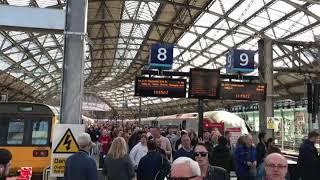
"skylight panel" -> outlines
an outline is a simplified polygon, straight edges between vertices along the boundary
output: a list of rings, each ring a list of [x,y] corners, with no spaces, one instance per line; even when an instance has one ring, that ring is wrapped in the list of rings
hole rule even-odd
[[[220,5],[224,7],[223,8],[225,11],[226,12],[232,7],[233,7],[236,2],[238,2],[238,0],[230,0],[226,1],[220,0],[218,1],[223,4]]]
[[[202,50],[201,46],[199,42],[197,42],[190,48],[193,50],[198,50],[198,51]]]
[[[22,73],[10,72],[9,74],[15,77],[16,78],[20,78],[23,74]]]
[[[120,32],[122,36],[129,36],[132,28],[133,28],[133,24],[131,23],[121,23],[121,25]]]
[[[292,11],[295,10],[295,7],[291,6],[291,5],[283,1],[279,1],[275,2],[275,3],[271,5],[269,9],[272,9],[273,13],[275,11],[281,12],[287,14],[287,13]]]
[[[275,30],[273,31],[271,28],[266,31],[265,34],[270,37],[275,38],[283,37],[284,35],[285,33],[286,35],[286,30],[276,27],[272,28]],[[274,32],[275,33],[276,36],[274,36]]]
[[[21,6],[29,6],[30,1],[28,0],[7,0],[7,1],[10,5]]]
[[[198,67],[203,64],[207,62],[209,59],[201,55],[199,56],[192,61],[192,63],[193,65]]]
[[[2,49],[4,49],[10,46],[12,46],[12,43],[8,40],[5,38],[4,41],[4,44],[3,44]],[[3,42],[0,42],[2,43],[3,43]]]
[[[24,68],[29,67],[36,66],[34,62],[33,61],[29,59],[30,60],[27,60],[22,63],[21,62],[21,66],[26,67]]]
[[[11,64],[5,61],[3,61],[5,60],[0,57],[0,70],[2,71],[10,67],[11,65]]]
[[[42,58],[38,61],[39,63],[40,64],[46,64],[50,62],[48,58],[45,56],[44,55],[40,56],[38,56]]]
[[[290,38],[290,40],[299,41],[303,40],[304,41],[314,41],[314,35],[311,30],[308,30],[294,37]]]
[[[262,0],[245,0],[241,5],[236,8],[233,12],[229,14],[229,17],[234,19],[237,20],[242,21],[250,16],[263,6],[264,4]]]
[[[214,29],[210,30],[206,35],[207,37],[217,40],[221,37],[225,35],[226,33],[226,31]]]
[[[206,12],[195,22],[195,25],[200,26],[210,27],[211,25],[219,19],[219,17]]]
[[[188,32],[184,34],[183,37],[179,40],[177,44],[183,47],[187,47],[190,46],[191,43],[196,40],[197,36]]]
[[[311,6],[307,9],[309,10],[315,14],[320,17],[320,5],[316,4],[315,4]]]
[[[286,13],[279,11],[271,9],[273,8],[268,8],[267,13],[268,11],[267,17],[271,19],[271,22],[273,22],[279,19],[285,15]],[[290,11],[284,11],[288,13]]]
[[[257,16],[258,17],[256,17],[252,19],[248,22],[248,25],[259,31],[270,24],[270,21],[268,19]]]
[[[192,26],[190,30],[192,32],[196,33],[197,34],[201,34],[205,32],[208,28],[200,27],[198,27]]]
[[[190,71],[191,68],[195,68],[192,66],[188,65],[181,68],[182,73],[183,72],[187,72]]]
[[[296,31],[304,27],[302,25],[291,20],[286,20],[282,22],[277,25],[277,27],[281,28],[279,29],[284,29],[286,31],[282,36],[282,37],[290,34],[291,33]]]
[[[24,54],[22,53],[15,53],[7,55],[14,61],[16,62],[20,62],[24,56]]]
[[[223,15],[223,12],[221,8],[220,4],[218,0],[216,0],[211,6],[209,9],[210,11]]]
[[[302,12],[299,13],[291,17],[290,20],[291,20],[303,26],[306,26],[310,24],[311,23],[313,23],[317,21],[313,18],[309,16],[309,17]]]
[[[36,0],[39,7],[44,8],[44,7],[53,6],[57,4],[57,1],[55,0]]]

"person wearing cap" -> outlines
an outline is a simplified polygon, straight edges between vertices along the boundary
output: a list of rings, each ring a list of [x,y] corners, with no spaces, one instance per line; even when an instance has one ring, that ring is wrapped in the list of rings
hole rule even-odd
[[[83,133],[77,138],[77,142],[79,147],[79,151],[72,155],[66,160],[65,165],[64,176],[64,180],[98,180],[98,176],[97,167],[95,160],[90,157],[89,153],[93,145],[93,143],[89,134],[87,133]]]
[[[11,164],[12,155],[11,152],[6,149],[0,149],[0,180],[5,180],[7,175],[9,174],[9,172]]]

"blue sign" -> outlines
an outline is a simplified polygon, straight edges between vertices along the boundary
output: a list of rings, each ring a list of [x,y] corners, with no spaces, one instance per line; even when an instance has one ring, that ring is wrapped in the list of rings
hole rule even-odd
[[[253,72],[254,70],[254,56],[255,52],[250,50],[245,50],[233,49],[227,54],[226,61],[226,71],[227,73],[240,72],[246,72],[244,73]]]
[[[151,47],[151,49],[149,57],[149,68],[152,69],[170,69],[172,68],[173,60],[173,45],[154,44]]]

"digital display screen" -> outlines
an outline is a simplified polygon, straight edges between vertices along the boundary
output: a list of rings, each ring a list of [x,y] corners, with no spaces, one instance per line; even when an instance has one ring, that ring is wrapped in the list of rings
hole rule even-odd
[[[154,97],[165,97],[178,98],[182,98],[186,97],[186,80],[184,79],[179,79],[159,78],[138,77],[136,77],[135,86],[135,96]]]
[[[32,112],[33,111],[33,107],[31,106],[18,106],[18,111],[23,112]]]
[[[195,69],[191,69],[190,73],[189,92],[189,98],[199,98],[214,99],[218,98],[218,86],[220,75],[220,71],[218,70],[213,70],[197,68],[193,68]]]
[[[221,82],[220,87],[220,91],[219,89],[221,99],[232,100],[242,100],[257,101],[261,101],[265,100],[266,94],[266,84],[254,83],[234,82]]]

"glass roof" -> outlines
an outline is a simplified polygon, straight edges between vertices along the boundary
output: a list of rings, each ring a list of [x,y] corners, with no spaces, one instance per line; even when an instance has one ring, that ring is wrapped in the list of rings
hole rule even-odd
[[[93,44],[92,49],[86,44],[85,78],[90,80],[92,86],[86,87],[88,92],[93,92],[103,98],[114,108],[121,108],[126,107],[136,110],[139,105],[139,98],[134,96],[134,78],[147,63],[150,45],[157,42],[175,44],[173,70],[187,72],[192,67],[219,68],[223,74],[225,70],[225,54],[232,48],[250,49],[257,52],[258,47],[257,41],[262,38],[298,41],[313,41],[320,38],[320,4],[296,0],[191,0],[188,5],[179,1],[145,0],[126,0],[122,1],[114,0],[103,1],[97,0],[89,0],[88,30],[90,29],[89,37]],[[23,82],[21,86],[28,85],[34,95],[34,99],[43,100],[55,94],[57,97],[61,84],[61,80],[63,53],[63,35],[59,34],[6,31],[0,29],[0,74],[6,73],[16,81]],[[273,48],[274,68],[292,68],[305,67],[312,68],[312,64],[319,59],[319,48],[304,48],[300,46],[295,47],[275,44]],[[63,8],[66,0],[5,0],[0,3],[19,6],[31,6],[43,8],[54,7]],[[167,98],[142,98],[142,105],[146,107],[153,105],[180,100]],[[0,76],[0,84],[10,85],[11,79],[4,79]],[[258,56],[256,53],[255,58],[256,66],[258,63]],[[296,76],[296,81],[305,77]],[[254,71],[251,75],[258,75],[258,71]],[[284,78],[281,76],[274,75],[278,78]],[[20,97],[17,93],[12,96]]]

